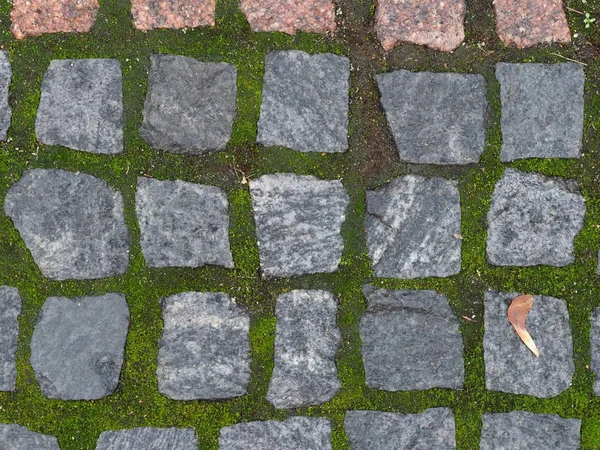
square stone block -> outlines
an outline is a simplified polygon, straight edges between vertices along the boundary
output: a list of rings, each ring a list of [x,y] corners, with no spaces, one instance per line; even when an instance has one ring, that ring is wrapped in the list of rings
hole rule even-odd
[[[136,428],[112,431],[105,431],[100,434],[95,450],[140,450],[144,449],[151,450],[198,450],[198,441],[195,430],[191,428],[184,429],[180,428],[164,428],[140,427]]]
[[[21,298],[17,289],[7,286],[0,286],[0,391],[13,391],[16,386],[16,353],[19,328],[18,323],[18,317],[21,311]]]
[[[334,32],[336,27],[335,16],[335,4],[330,0],[305,0],[301,1],[293,0],[240,0],[240,8],[246,17],[252,30],[256,32],[272,32],[277,31],[294,35],[297,30],[324,34]]]
[[[54,436],[34,432],[18,424],[0,424],[0,447],[4,450],[60,450],[58,439]]]
[[[195,28],[201,26],[215,26],[215,18],[216,0],[131,0],[131,11],[133,18],[133,23],[136,28],[144,31],[160,28],[180,29],[185,28]]]

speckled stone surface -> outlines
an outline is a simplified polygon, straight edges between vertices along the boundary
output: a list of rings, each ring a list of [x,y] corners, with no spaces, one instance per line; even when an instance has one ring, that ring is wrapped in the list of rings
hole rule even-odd
[[[7,286],[0,286],[0,391],[14,391],[16,384],[16,356],[18,333],[19,329],[18,322],[18,317],[21,311],[21,299],[17,289]]]
[[[539,414],[522,411],[514,411],[507,413],[483,413],[482,418],[483,424],[481,434],[480,450],[531,450],[535,449],[572,450],[580,450],[580,437],[581,419],[565,419],[557,415]]]
[[[368,250],[375,276],[411,279],[427,277],[447,277],[458,273],[461,268],[461,244],[460,233],[461,223],[460,200],[456,181],[439,178],[427,178],[411,175],[395,179],[381,187],[366,192],[367,209],[366,226]]]
[[[6,141],[8,136],[7,133],[11,123],[12,109],[9,104],[9,88],[12,77],[12,71],[9,59],[8,54],[5,50],[1,50],[0,53],[0,141]]]
[[[314,177],[280,173],[265,175],[249,182],[254,213],[261,269],[265,275],[281,277],[314,273],[327,273],[336,271],[341,260],[343,241],[341,234],[341,228],[349,202],[349,197],[340,180],[321,180]]]
[[[94,24],[99,7],[98,0],[13,0],[11,14],[11,31],[17,39],[22,39],[28,36],[36,36],[46,33],[71,32],[89,32]]]
[[[274,368],[266,398],[277,408],[293,408],[321,404],[331,399],[341,386],[337,373],[335,358],[341,342],[341,335],[337,325],[337,300],[330,292],[317,290],[295,290],[279,296],[275,310],[277,321],[274,349]]]
[[[592,312],[591,319],[590,344],[591,362],[590,368],[595,373],[594,390],[594,394],[600,397],[600,308],[594,308]]]
[[[54,436],[34,432],[18,424],[0,424],[0,450],[60,450],[58,439]]]
[[[352,450],[417,450],[421,449],[452,450],[456,449],[454,417],[451,408],[432,408],[418,414],[412,414],[392,413],[376,411],[347,411],[344,426],[346,434],[350,441]]]
[[[581,157],[584,115],[584,85],[585,79],[583,66],[571,62],[555,64],[538,64],[526,63],[522,64],[500,63],[496,64],[496,77],[500,83],[502,144],[500,157],[502,161],[510,161],[525,158],[577,158]]]
[[[131,0],[131,11],[133,18],[133,23],[136,28],[142,30],[150,30],[158,28],[169,28],[174,29],[189,28],[193,28],[201,26],[215,26],[215,0]]]
[[[375,30],[384,50],[388,51],[400,42],[407,42],[425,46],[442,51],[451,51],[457,48],[462,42],[465,36],[463,24],[466,8],[464,0],[447,0],[443,2],[428,0],[379,0],[376,4]]]
[[[360,334],[362,341],[362,354],[367,385],[373,388],[391,391],[423,390],[438,387],[442,388],[461,389],[464,381],[463,343],[459,331],[458,322],[451,310],[446,297],[434,291],[399,291],[379,289],[372,286],[365,286],[363,290],[368,306],[360,322]]]
[[[485,121],[487,112],[486,89],[485,79],[480,75],[453,73],[412,72],[403,70],[375,75],[381,95],[381,101],[401,159],[406,162],[425,164],[465,164],[478,162],[485,146]]]
[[[563,6],[562,0],[494,0],[493,4],[496,15],[496,27],[498,35],[504,43],[521,48],[529,47],[537,44],[554,42],[561,43],[567,43],[571,42],[570,32]]]
[[[335,18],[335,4],[330,0],[240,0],[240,8],[246,17],[253,31],[258,32],[271,32],[276,31],[294,34],[299,30],[306,32],[323,33],[334,32],[336,27]]]
[[[574,372],[573,346],[566,301],[546,296],[534,296],[534,304],[527,317],[526,326],[539,351],[539,359],[528,349],[518,336],[509,322],[507,317],[508,305],[520,293],[502,293],[488,290],[484,298],[484,325],[485,331],[483,340],[486,388],[490,390],[533,396],[541,398],[552,398],[570,387]]]
[[[557,178],[551,178],[535,173],[526,173],[507,168],[504,175],[496,185],[492,197],[490,210],[488,215],[487,258],[490,264],[502,266],[529,266],[540,265],[563,266],[570,264],[574,261],[574,238],[582,228],[586,209],[585,202],[575,181]]]
[[[110,431],[105,431],[100,434],[95,450],[198,450],[198,440],[194,429],[138,427],[138,428]]]
[[[124,295],[115,293],[109,293],[101,296],[89,296],[70,299],[62,297],[49,297],[45,302],[37,319],[31,342],[31,356],[30,360],[43,395],[49,398],[65,400],[88,400],[99,399],[111,394],[117,386],[123,362],[124,349],[130,318],[128,307]]]

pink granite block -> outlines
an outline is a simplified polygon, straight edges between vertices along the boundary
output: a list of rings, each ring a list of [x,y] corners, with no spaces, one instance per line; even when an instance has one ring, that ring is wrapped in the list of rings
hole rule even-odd
[[[201,26],[215,26],[215,0],[132,0],[132,13],[134,26],[138,29],[143,30],[150,30],[158,28],[169,28],[174,29],[189,28],[193,28]]]
[[[258,32],[262,31],[267,32],[278,31],[293,34],[298,30],[325,34],[334,31],[336,27],[335,18],[335,4],[330,0],[241,0],[240,9],[245,15],[253,31]]]

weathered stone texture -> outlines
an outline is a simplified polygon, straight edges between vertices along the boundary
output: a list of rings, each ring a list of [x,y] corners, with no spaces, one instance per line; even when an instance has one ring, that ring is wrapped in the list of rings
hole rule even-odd
[[[18,317],[21,311],[21,299],[17,289],[7,286],[0,286],[0,391],[14,391],[16,384],[16,354],[18,334],[19,329],[18,324]]]
[[[58,440],[55,436],[48,435],[34,432],[18,424],[0,424],[0,450],[60,450]]]
[[[594,308],[591,317],[590,345],[591,359],[591,370],[595,373],[594,390],[594,395],[600,396],[600,308]]]
[[[8,132],[11,122],[12,110],[9,104],[9,88],[12,77],[12,71],[9,59],[8,54],[4,49],[0,53],[0,141],[5,141],[8,137]]]
[[[193,28],[201,26],[215,26],[215,18],[216,0],[131,0],[131,13],[133,17],[133,23],[136,28],[142,30],[152,30],[158,28],[168,28],[172,29]]]
[[[294,35],[297,30],[324,34],[335,31],[336,26],[335,19],[335,4],[330,0],[305,0],[301,1],[293,0],[240,0],[240,8],[246,17],[253,31],[258,32],[271,32],[278,31]]]
[[[101,433],[96,446],[96,450],[198,450],[198,440],[194,429],[141,427],[136,428],[112,431],[105,431]]]

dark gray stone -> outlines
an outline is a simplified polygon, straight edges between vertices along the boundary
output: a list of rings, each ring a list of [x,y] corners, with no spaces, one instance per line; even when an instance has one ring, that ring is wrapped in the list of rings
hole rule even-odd
[[[250,376],[249,317],[245,309],[235,304],[226,293],[213,293],[185,292],[162,300],[164,327],[159,349],[157,371],[159,391],[169,397],[178,400],[209,399],[213,400],[230,398],[246,394]]]
[[[326,53],[312,55],[296,50],[273,52],[266,55],[264,81],[257,139],[258,143],[268,146],[281,146],[305,152],[343,152],[347,150],[349,86],[350,64],[348,58]]]
[[[485,331],[483,344],[484,353],[486,388],[490,390],[548,398],[553,397],[569,388],[574,374],[573,351],[572,340],[566,303],[562,300],[546,296],[534,296],[534,304],[527,317],[526,328],[534,340],[540,354],[539,359],[525,346],[508,321],[507,313],[510,302],[520,293],[501,293],[488,290],[485,294],[484,306],[485,310],[484,317]]]
[[[140,135],[151,147],[175,153],[200,154],[208,151],[224,149],[231,135],[236,108],[236,67],[230,64],[201,62],[184,56],[155,54],[150,56],[151,64],[148,80],[148,93],[144,104],[143,121],[140,130]]]
[[[362,354],[367,384],[371,387],[388,391],[423,390],[438,387],[443,388],[462,389],[464,380],[463,345],[457,320],[452,312],[445,296],[432,291],[398,291],[378,289],[372,286],[364,286],[363,293],[367,299],[368,307],[360,322],[360,333],[362,341]]]
[[[105,431],[101,433],[97,442],[96,450],[198,450],[198,441],[194,429],[141,427],[137,428],[112,431]]]
[[[227,194],[220,188],[174,180],[162,181],[140,177],[137,184],[136,201],[136,209],[140,230],[140,245],[147,265],[151,267],[200,267],[208,264],[234,268],[229,241],[229,222]]]
[[[590,347],[591,355],[591,370],[595,373],[594,390],[594,395],[600,396],[600,308],[594,308],[591,317]]]
[[[343,240],[340,233],[349,201],[348,194],[339,180],[321,180],[314,177],[280,173],[265,175],[249,182],[256,225],[261,267],[265,275],[281,277],[313,273],[334,272],[340,263],[343,247]]]
[[[465,164],[478,162],[485,146],[485,121],[487,110],[485,78],[480,75],[453,73],[410,72],[405,70],[376,75],[383,107],[398,150],[400,159],[407,162],[425,164]]]
[[[18,334],[18,319],[21,309],[21,299],[17,289],[6,286],[0,286],[0,391],[14,391],[16,383],[16,353]]]
[[[421,449],[452,450],[456,448],[455,437],[455,425],[453,413],[450,408],[436,408],[427,410],[419,414],[411,414],[391,413],[376,411],[347,411],[345,421],[345,431],[350,441],[352,450],[417,450]]]
[[[242,423],[221,429],[219,440],[219,450],[246,450],[253,449],[286,450],[331,450],[331,426],[329,421],[323,418],[291,417],[283,421],[263,421]]]
[[[129,236],[124,221],[122,196],[103,180],[87,174],[70,172],[54,169],[35,169],[26,171],[20,180],[11,186],[5,200],[5,212],[11,218],[35,261],[44,276],[55,280],[78,279],[96,279],[123,274],[127,269],[129,261]]]
[[[581,65],[571,62],[556,64],[527,64],[498,63],[496,67],[496,78],[500,81],[502,144],[500,157],[502,161],[510,161],[525,158],[577,158],[581,156],[584,108],[584,71]]]
[[[8,136],[7,132],[11,122],[12,110],[9,104],[9,88],[12,76],[12,71],[7,51],[2,50],[0,53],[0,140],[3,141],[7,140]]]
[[[274,358],[275,364],[266,399],[278,408],[292,408],[321,404],[331,399],[339,389],[341,385],[338,379],[335,359],[341,340],[341,335],[336,323],[337,311],[337,301],[330,292],[317,290],[295,290],[278,297],[275,312],[277,320]]]
[[[408,279],[430,277],[446,277],[459,273],[461,268],[461,222],[460,199],[456,181],[408,175],[393,180],[380,188],[366,192],[367,210],[366,225],[368,250],[375,276]]]
[[[59,145],[87,152],[105,154],[115,154],[123,151],[123,99],[121,66],[117,59],[68,59],[66,60],[52,60],[43,78],[41,97],[36,120],[36,137],[43,144]]]
[[[25,427],[17,424],[0,424],[0,450],[60,450],[57,437],[38,433],[31,431]]]
[[[586,209],[585,201],[579,192],[577,184],[574,180],[565,180],[558,178],[550,178],[534,173],[524,173],[508,168],[494,189],[488,216],[487,259],[490,264],[502,266],[529,266],[540,265],[563,266],[570,264],[574,261],[574,238],[582,228]]]
[[[31,342],[31,364],[44,396],[50,398],[66,400],[88,400],[102,398],[112,393],[117,386],[123,360],[124,349],[130,317],[128,307],[124,295],[115,293],[110,293],[100,296],[89,296],[70,299],[62,297],[50,297],[45,301],[36,323]]]
[[[580,449],[580,435],[581,419],[564,419],[557,415],[539,414],[522,411],[514,411],[507,413],[484,413],[482,417],[483,424],[481,433],[480,450],[576,450]]]

